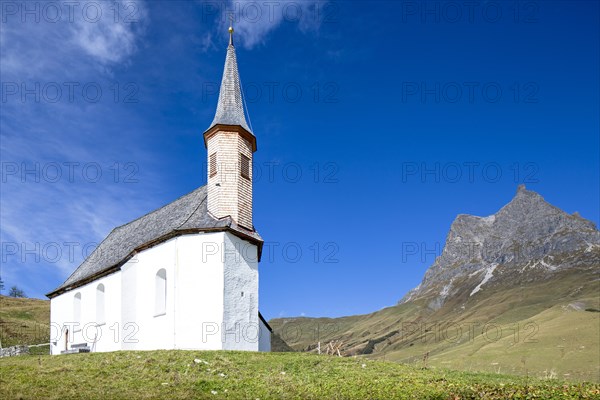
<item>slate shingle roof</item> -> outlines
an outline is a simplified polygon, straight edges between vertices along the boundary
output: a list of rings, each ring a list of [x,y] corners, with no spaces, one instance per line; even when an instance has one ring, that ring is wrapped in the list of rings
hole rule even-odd
[[[60,287],[51,292],[47,296],[52,297],[85,283],[111,271],[116,270],[137,252],[143,249],[162,242],[176,236],[188,233],[219,231],[230,231],[235,234],[258,245],[260,256],[263,240],[256,231],[251,231],[239,226],[229,217],[217,219],[210,214],[207,209],[207,191],[206,186],[202,186],[190,193],[172,202],[133,221],[114,229]]]
[[[214,119],[210,126],[207,130],[218,124],[229,125],[239,125],[252,134],[252,132],[246,121],[244,110],[240,79],[238,71],[235,49],[231,40],[226,52],[227,53],[216,112]]]

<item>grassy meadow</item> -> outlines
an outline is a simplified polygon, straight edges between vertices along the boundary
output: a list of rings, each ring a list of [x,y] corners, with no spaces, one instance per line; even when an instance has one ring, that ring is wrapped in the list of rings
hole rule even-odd
[[[555,379],[541,380],[532,378],[497,374],[460,372],[430,367],[422,368],[392,362],[369,360],[358,357],[340,357],[302,353],[260,353],[216,351],[215,352],[179,351],[92,353],[59,356],[35,355],[0,359],[0,399],[71,399],[78,398],[95,399],[158,398],[187,399],[191,398],[232,399],[430,399],[600,399],[600,385],[589,383],[568,383]]]

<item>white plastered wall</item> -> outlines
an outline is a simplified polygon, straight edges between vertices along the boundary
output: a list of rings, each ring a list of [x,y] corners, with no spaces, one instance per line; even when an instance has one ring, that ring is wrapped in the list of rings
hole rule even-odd
[[[76,330],[68,344],[87,343],[95,351],[173,349],[199,349],[214,350],[221,349],[258,350],[260,326],[258,316],[258,274],[257,247],[229,233],[217,232],[179,236],[140,252],[122,266],[121,270],[83,286],[60,295],[51,300],[51,326],[64,327],[65,323],[74,322],[74,295],[81,293],[81,311],[80,326],[96,324],[96,288],[101,282],[105,289],[105,323],[99,326],[98,337],[95,328],[88,328],[86,338],[81,330]],[[155,286],[156,274],[161,268],[166,270],[166,313],[156,316],[155,299]],[[64,337],[59,337],[51,348],[54,355],[65,349]],[[231,334],[222,334],[229,326],[238,331]]]
[[[113,273],[56,297],[51,300],[51,354],[57,354],[74,344],[97,342],[92,351],[112,351],[120,349],[120,343],[114,339],[114,333],[118,328],[121,321],[121,271]],[[97,321],[97,288],[101,283],[104,287],[104,313],[105,317],[103,321]],[[80,319],[76,319],[74,313],[75,295],[81,295],[80,312]],[[64,339],[69,329],[68,342]]]
[[[178,251],[176,255],[176,283],[175,302],[177,306],[175,311],[176,329],[175,348],[184,349],[221,349],[222,345],[219,334],[212,334],[221,324],[223,313],[223,292],[224,288],[222,251],[225,232],[182,236],[178,238]]]
[[[224,275],[225,283],[223,296],[224,300],[223,327],[222,325],[223,348],[227,350],[239,350],[258,351],[259,335],[260,331],[258,313],[258,269],[257,250],[256,246],[230,233],[226,233],[224,240]]]

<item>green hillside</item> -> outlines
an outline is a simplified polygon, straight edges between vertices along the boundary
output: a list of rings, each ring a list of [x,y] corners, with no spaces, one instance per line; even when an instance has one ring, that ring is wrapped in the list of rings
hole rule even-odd
[[[436,312],[427,307],[427,300],[413,301],[381,310],[372,314],[339,318],[291,318],[270,320],[271,325],[294,350],[315,352],[318,341],[323,347],[332,340],[341,341],[344,355],[361,355],[374,359],[382,359],[420,365],[427,354],[428,365],[470,371],[505,373],[544,377],[556,377],[573,381],[600,381],[600,281],[594,271],[564,271],[553,279],[510,287],[487,288],[485,293],[471,298],[468,293],[451,300]]]
[[[42,300],[26,298],[13,298],[0,295],[0,342],[3,347],[8,347],[14,345],[26,344],[31,345],[35,344],[48,343],[49,339],[50,304],[48,300]]]
[[[0,359],[0,399],[21,398],[68,399],[170,398],[179,399],[199,398],[264,399],[274,398],[341,399],[529,399],[533,398],[554,399],[600,399],[600,384],[569,384],[556,380],[539,380],[493,374],[478,374],[430,368],[425,369],[396,363],[301,353],[271,353],[175,351],[139,352],[92,353],[61,356],[25,356]]]

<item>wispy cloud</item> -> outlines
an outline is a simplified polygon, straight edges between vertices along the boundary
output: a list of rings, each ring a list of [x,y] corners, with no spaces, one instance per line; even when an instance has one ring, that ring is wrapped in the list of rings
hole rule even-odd
[[[323,8],[328,4],[324,1],[312,0],[297,1],[293,0],[282,0],[275,2],[264,2],[253,0],[230,0],[227,7],[221,9],[221,20],[224,26],[229,24],[229,18],[233,16],[235,28],[243,46],[248,49],[265,43],[270,33],[277,29],[283,23],[293,23],[304,33],[317,32],[324,20]]]
[[[86,0],[79,2],[54,2],[59,18],[38,6],[39,13],[26,14],[26,2],[10,2],[17,8],[11,13],[4,13],[0,31],[0,44],[3,50],[1,54],[3,82],[15,75],[21,78],[46,78],[58,75],[74,76],[91,66],[97,67],[125,62],[135,51],[148,23],[149,16],[144,1],[129,1],[99,2]]]
[[[99,241],[115,226],[137,216],[139,210],[148,211],[147,201],[138,194],[139,187],[153,185],[151,175],[142,181],[143,171],[138,171],[126,182],[128,174],[150,157],[140,146],[130,146],[142,134],[130,128],[126,137],[122,133],[125,126],[135,126],[137,116],[123,102],[114,100],[116,79],[113,70],[128,63],[143,39],[148,17],[144,1],[90,2],[71,2],[72,14],[63,8],[59,20],[52,21],[56,15],[42,14],[36,18],[21,18],[26,2],[18,3],[14,13],[4,14],[0,34],[2,82],[2,91],[0,119],[1,191],[0,213],[1,275],[6,285],[19,284],[30,295],[40,296],[69,274],[95,243]],[[57,7],[66,7],[66,3],[56,2]]]
[[[102,63],[116,63],[124,61],[136,50],[138,37],[144,30],[148,21],[148,14],[144,2],[120,1],[114,2],[87,2],[90,7],[93,3],[94,10],[88,13],[91,17],[83,13],[75,19],[75,23],[71,25],[74,42],[89,55]],[[86,5],[86,1],[82,5],[82,10]]]

